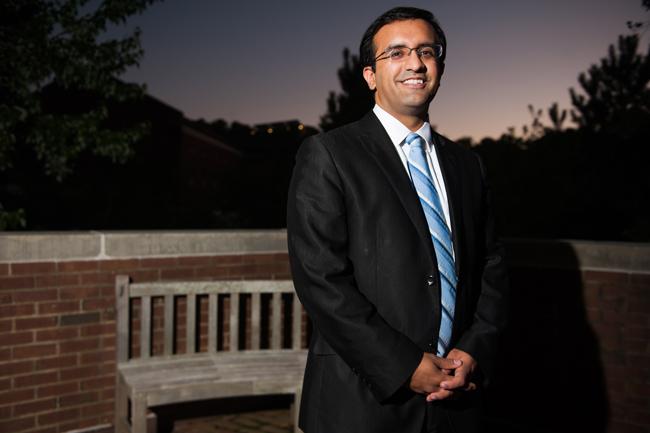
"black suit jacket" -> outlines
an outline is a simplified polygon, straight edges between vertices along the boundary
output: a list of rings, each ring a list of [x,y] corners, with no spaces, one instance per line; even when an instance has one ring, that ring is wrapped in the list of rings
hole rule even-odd
[[[410,376],[419,364],[424,351],[435,352],[440,319],[440,286],[434,250],[419,199],[392,142],[374,113],[370,112],[358,122],[306,139],[299,150],[289,192],[287,229],[290,259],[295,288],[314,326],[304,381],[299,427],[308,433],[369,433],[386,432],[421,433],[427,402],[408,388]],[[450,209],[458,279],[452,346],[466,351],[476,359],[482,374],[488,378],[492,369],[499,332],[504,326],[507,280],[501,249],[495,237],[489,196],[481,162],[475,154],[434,133],[434,139],[447,190]],[[462,432],[464,422],[475,423],[478,393],[468,393],[465,397],[453,402],[439,403]]]

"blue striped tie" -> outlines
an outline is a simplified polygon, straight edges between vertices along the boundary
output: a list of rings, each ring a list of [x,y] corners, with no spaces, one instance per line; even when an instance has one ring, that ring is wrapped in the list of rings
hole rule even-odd
[[[441,288],[442,314],[438,339],[437,350],[438,356],[444,356],[448,351],[451,337],[456,294],[457,278],[454,264],[453,245],[450,230],[445,220],[439,195],[434,185],[427,161],[425,150],[425,140],[416,133],[410,133],[405,140],[410,146],[410,151],[408,157],[408,166],[412,180],[420,200],[432,238],[440,276]]]

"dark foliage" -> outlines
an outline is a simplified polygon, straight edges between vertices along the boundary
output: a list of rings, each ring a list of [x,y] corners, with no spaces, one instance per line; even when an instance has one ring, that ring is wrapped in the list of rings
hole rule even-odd
[[[650,45],[645,54],[638,53],[639,43],[638,35],[619,36],[617,46],[611,45],[607,56],[596,65],[592,65],[586,73],[580,73],[578,80],[585,94],[581,94],[570,88],[571,101],[575,108],[572,114],[573,119],[580,128],[595,132],[608,131],[621,136],[627,135],[649,117],[650,110]]]
[[[542,110],[530,109],[534,120],[521,139],[509,133],[496,140],[485,139],[474,149],[482,156],[489,170],[501,234],[511,237],[552,238],[572,238],[606,240],[650,241],[650,178],[646,173],[646,162],[650,156],[650,51],[640,55],[637,35],[620,36],[617,47],[611,46],[607,56],[578,77],[585,94],[570,90],[574,108],[573,117],[578,129],[562,130],[564,116],[555,104],[547,111],[553,127],[546,127],[541,123]]]
[[[242,152],[243,157],[240,171],[234,176],[232,185],[221,195],[220,200],[226,200],[230,205],[230,210],[223,214],[224,209],[214,206],[213,214],[217,213],[219,218],[214,218],[210,227],[264,228],[281,228],[286,226],[286,215],[287,193],[297,151],[300,144],[306,137],[317,132],[316,128],[301,124],[297,120],[252,126],[236,122],[228,123],[221,118],[206,125],[226,142]]]
[[[89,155],[115,163],[123,163],[133,155],[133,145],[146,134],[146,124],[114,125],[109,122],[109,105],[139,99],[143,94],[143,86],[123,82],[117,78],[129,67],[137,64],[143,53],[139,43],[140,30],[122,39],[106,39],[106,31],[109,26],[122,24],[132,15],[141,12],[156,0],[105,0],[101,2],[91,2],[87,0],[12,0],[2,2],[0,8],[0,149],[0,171],[3,187],[0,191],[0,203],[24,203],[28,198],[25,184],[20,182],[26,169],[60,182],[74,173],[80,160]],[[80,104],[50,104],[54,99],[47,97],[50,89],[72,95]],[[16,222],[11,213],[0,210],[0,229],[12,226]]]
[[[359,58],[355,55],[351,55],[346,47],[343,51],[343,65],[338,71],[338,76],[341,87],[341,93],[330,92],[327,101],[327,112],[321,117],[320,128],[325,131],[338,127],[357,120],[370,110],[374,104],[374,95],[369,89],[362,75],[362,67]]]

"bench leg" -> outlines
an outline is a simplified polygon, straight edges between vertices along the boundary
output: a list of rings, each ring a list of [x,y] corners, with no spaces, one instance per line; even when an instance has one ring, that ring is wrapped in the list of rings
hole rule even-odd
[[[298,423],[300,410],[301,396],[302,388],[298,387],[295,392],[294,397],[294,401],[292,405],[291,410],[293,416],[294,428],[294,433],[302,433],[302,430],[299,428]]]
[[[131,415],[132,419],[132,433],[147,433],[147,412],[146,397],[143,395],[137,395],[137,394],[133,396],[131,403],[132,405]]]
[[[116,420],[115,423],[114,428],[114,432],[117,433],[130,433],[131,431],[130,426],[127,420]]]
[[[118,372],[116,383],[115,404],[114,429],[115,433],[129,433],[128,416],[128,396],[124,384],[121,379],[121,377]]]
[[[155,413],[151,412],[147,418],[147,431],[149,432],[158,433],[158,419]]]

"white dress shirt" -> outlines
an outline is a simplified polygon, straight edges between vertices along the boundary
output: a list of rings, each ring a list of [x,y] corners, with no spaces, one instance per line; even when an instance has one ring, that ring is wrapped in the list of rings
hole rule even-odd
[[[429,122],[424,122],[420,129],[414,131],[426,141],[426,157],[436,190],[437,190],[443,210],[446,222],[451,234],[451,225],[450,220],[449,207],[445,185],[433,140],[431,129]],[[390,137],[409,177],[411,176],[408,166],[407,156],[411,146],[405,141],[408,134],[413,132],[393,116],[379,106],[375,104],[373,111]]]

